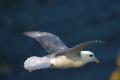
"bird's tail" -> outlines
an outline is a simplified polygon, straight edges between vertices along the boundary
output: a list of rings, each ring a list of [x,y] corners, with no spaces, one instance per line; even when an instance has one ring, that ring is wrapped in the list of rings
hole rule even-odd
[[[40,69],[49,68],[51,64],[50,65],[50,60],[46,57],[39,57],[33,56],[29,58],[24,62],[24,67],[26,70],[33,71],[33,70]]]

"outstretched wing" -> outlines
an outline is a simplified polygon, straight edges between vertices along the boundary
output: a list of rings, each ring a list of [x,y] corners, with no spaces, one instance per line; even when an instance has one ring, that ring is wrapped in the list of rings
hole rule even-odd
[[[37,40],[45,50],[49,53],[55,53],[63,51],[68,48],[60,39],[59,37],[53,34],[46,32],[33,31],[31,32],[25,32],[24,34],[28,36]]]
[[[77,45],[73,47],[68,50],[67,54],[79,54],[80,52],[81,51],[88,47],[98,44],[104,44],[104,41],[98,40],[94,40],[92,41],[84,42]]]

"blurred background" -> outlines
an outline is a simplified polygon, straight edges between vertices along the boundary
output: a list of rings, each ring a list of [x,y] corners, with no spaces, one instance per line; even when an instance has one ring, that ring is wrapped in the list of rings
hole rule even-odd
[[[116,60],[118,53],[120,49],[120,0],[0,0],[0,80],[108,80],[112,77],[110,76],[112,75],[114,70],[118,70],[117,67]],[[71,69],[60,70],[58,69],[52,69],[38,70],[31,73],[25,70],[23,66],[23,64],[26,59],[27,58],[31,56],[43,56],[47,54],[43,48],[34,40],[23,35],[22,34],[22,33],[27,31],[44,31],[52,33],[58,35],[63,41],[67,46],[71,47],[81,42],[83,42],[91,40],[103,40],[107,43],[103,46],[95,46],[88,49],[86,50],[90,50],[95,53],[95,54],[101,62],[100,64],[91,63],[81,68]],[[120,72],[117,73],[120,75]]]

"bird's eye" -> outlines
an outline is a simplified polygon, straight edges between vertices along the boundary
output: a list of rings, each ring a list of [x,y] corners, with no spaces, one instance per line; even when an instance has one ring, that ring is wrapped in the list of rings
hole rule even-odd
[[[92,53],[91,55],[90,53],[90,57],[93,57]]]

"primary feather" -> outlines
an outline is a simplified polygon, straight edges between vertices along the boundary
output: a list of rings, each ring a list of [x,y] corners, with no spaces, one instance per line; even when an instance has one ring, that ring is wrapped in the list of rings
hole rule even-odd
[[[65,51],[64,50],[69,48],[61,41],[59,37],[53,34],[46,32],[33,31],[31,32],[25,32],[24,34],[28,36],[37,40],[45,50],[49,53],[57,53],[61,51]]]

